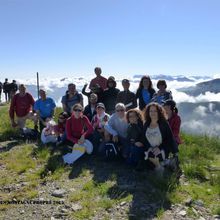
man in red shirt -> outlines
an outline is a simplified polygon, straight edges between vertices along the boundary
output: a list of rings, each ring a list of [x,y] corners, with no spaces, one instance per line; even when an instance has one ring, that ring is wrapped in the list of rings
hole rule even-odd
[[[11,102],[9,113],[10,118],[12,127],[15,127],[24,128],[27,119],[33,120],[35,124],[36,127],[37,125],[37,119],[36,114],[35,114],[32,112],[33,106],[35,102],[31,94],[26,92],[26,88],[22,83],[19,87],[19,93],[15,94]],[[15,122],[15,115],[16,113],[17,122]]]
[[[96,75],[96,77],[91,80],[89,87],[90,89],[95,86],[96,86],[97,83],[104,91],[107,87],[107,79],[105,77],[101,76],[102,71],[100,67],[96,67],[94,70],[94,71]]]

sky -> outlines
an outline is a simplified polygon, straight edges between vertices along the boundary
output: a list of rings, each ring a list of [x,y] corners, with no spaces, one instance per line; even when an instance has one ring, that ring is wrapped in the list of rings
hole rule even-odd
[[[32,78],[38,71],[41,76],[53,77],[76,76],[93,76],[94,66],[100,66],[106,76],[112,75],[116,76],[121,74],[130,75],[140,74],[201,75],[211,76],[220,73],[220,0],[214,0],[88,0],[0,0],[0,78],[8,77],[9,79]]]

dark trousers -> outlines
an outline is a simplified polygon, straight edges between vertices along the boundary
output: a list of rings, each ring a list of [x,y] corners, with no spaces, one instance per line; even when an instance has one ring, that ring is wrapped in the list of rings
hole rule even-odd
[[[144,159],[144,152],[147,150],[143,147],[137,147],[137,146],[133,144],[131,145],[130,146],[130,153],[128,159],[127,157],[127,162],[132,165],[136,166],[137,165],[139,161]]]

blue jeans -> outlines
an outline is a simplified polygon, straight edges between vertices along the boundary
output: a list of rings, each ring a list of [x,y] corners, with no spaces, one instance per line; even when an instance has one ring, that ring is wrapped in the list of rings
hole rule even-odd
[[[131,145],[130,146],[130,153],[128,159],[127,157],[127,162],[132,165],[136,166],[137,165],[139,161],[144,159],[144,152],[147,150],[143,147],[137,147],[137,146],[133,144]]]

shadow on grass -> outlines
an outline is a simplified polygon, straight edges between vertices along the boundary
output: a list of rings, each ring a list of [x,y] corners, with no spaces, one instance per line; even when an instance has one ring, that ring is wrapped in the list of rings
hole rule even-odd
[[[0,153],[3,152],[9,151],[14,147],[18,145],[19,141],[15,140],[11,141],[7,141],[5,145],[4,143],[3,146],[1,144],[0,149]]]
[[[123,218],[130,219],[145,219],[157,217],[164,211],[171,208],[171,203],[169,198],[169,194],[174,190],[178,182],[175,176],[169,171],[165,172],[163,176],[157,176],[154,171],[149,171],[139,172],[135,171],[124,162],[122,161],[117,161],[105,162],[101,160],[97,156],[91,155],[87,155],[74,163],[71,173],[69,175],[69,179],[73,179],[78,177],[85,171],[83,170],[88,170],[93,176],[93,180],[96,185],[102,184],[112,180],[116,183],[108,188],[106,195],[110,200],[115,200],[119,207],[124,205],[128,206],[128,211]],[[113,208],[112,213],[116,213],[120,211]],[[118,216],[111,216],[114,217]]]

